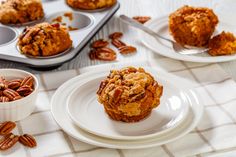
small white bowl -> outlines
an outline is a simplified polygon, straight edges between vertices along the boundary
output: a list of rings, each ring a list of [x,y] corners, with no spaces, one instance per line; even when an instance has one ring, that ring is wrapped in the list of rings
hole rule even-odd
[[[38,81],[36,77],[32,74],[28,72],[22,70],[14,69],[0,69],[0,77],[4,77],[6,80],[10,80],[19,78],[22,79],[27,76],[32,76],[34,79],[34,91],[29,95],[18,100],[13,101],[9,102],[0,102],[0,122],[7,121],[18,121],[23,119],[30,115],[34,110],[35,108],[35,104],[37,96],[38,90]]]

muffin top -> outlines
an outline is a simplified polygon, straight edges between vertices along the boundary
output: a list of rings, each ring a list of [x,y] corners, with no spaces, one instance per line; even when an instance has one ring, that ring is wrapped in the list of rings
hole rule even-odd
[[[223,32],[218,35],[217,35],[210,40],[209,43],[209,49],[208,53],[213,56],[228,55],[235,54],[236,52],[236,38],[232,33],[226,32],[223,31]]]
[[[10,23],[12,24],[23,23],[35,20],[41,19],[44,15],[43,9],[42,5],[41,0],[5,0],[7,1],[3,1],[0,5],[0,22],[7,24]]]
[[[122,112],[129,116],[135,116],[139,115],[144,112],[159,105],[159,99],[162,93],[162,86],[158,85],[158,84],[151,75],[141,68],[128,67],[120,70],[112,70],[107,78],[101,82],[100,87],[97,93],[99,97],[99,101],[108,109],[113,109],[113,111]]]
[[[57,54],[66,50],[72,46],[72,41],[66,28],[66,27],[62,26],[58,24],[51,24],[44,22],[31,27],[26,28],[20,36],[18,41],[18,45],[22,53],[34,56],[49,56]]]
[[[207,8],[197,7],[184,6],[179,9],[171,14],[170,13],[169,20],[169,29],[175,40],[181,44],[185,44],[195,46],[205,46],[213,33],[218,22],[218,17],[214,14],[213,10]],[[180,37],[183,36],[182,38]]]

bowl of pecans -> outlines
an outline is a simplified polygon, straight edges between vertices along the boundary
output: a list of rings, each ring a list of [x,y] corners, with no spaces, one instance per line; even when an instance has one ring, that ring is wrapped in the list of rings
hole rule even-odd
[[[38,91],[38,81],[36,77],[32,74],[28,72],[22,70],[12,69],[0,69],[0,122],[5,121],[17,121],[25,118],[30,115],[33,111],[35,107],[35,104]]]

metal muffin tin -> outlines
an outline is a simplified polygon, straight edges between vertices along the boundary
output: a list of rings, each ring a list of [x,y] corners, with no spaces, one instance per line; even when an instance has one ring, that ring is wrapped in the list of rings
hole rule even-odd
[[[54,56],[46,57],[38,57],[26,56],[20,53],[17,44],[17,39],[18,37],[24,29],[27,24],[21,25],[4,25],[0,24],[0,59],[12,61],[22,63],[27,65],[31,67],[42,68],[47,68],[61,65],[61,64],[74,58],[96,33],[113,15],[120,7],[119,1],[113,6],[109,8],[90,11],[82,10],[76,10],[69,7],[64,0],[47,0],[43,1],[43,5],[45,16],[42,20],[28,23],[28,25],[33,25],[37,23],[45,21],[50,22],[57,17],[67,12],[72,12],[73,16],[73,21],[69,20],[63,16],[62,17],[63,22],[66,22],[69,26],[80,28],[77,30],[69,31],[70,36],[73,42],[72,48],[60,54]]]

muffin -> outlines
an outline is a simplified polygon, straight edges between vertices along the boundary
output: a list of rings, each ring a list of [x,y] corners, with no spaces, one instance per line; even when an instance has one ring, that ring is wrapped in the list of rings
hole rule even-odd
[[[8,0],[3,2],[0,5],[0,22],[4,24],[20,24],[36,20],[43,18],[44,14],[42,4],[40,0]]]
[[[66,0],[68,5],[72,7],[73,8],[88,10],[92,10],[97,9],[110,7],[116,3],[116,0]]]
[[[236,38],[232,33],[226,32],[223,31],[223,32],[218,35],[217,35],[211,39],[210,38],[209,45],[209,49],[208,53],[213,56],[229,55],[234,54],[236,53]]]
[[[205,8],[195,7],[185,6],[170,14],[169,19],[169,29],[170,33],[173,37],[176,42],[182,45],[187,45],[199,47],[203,47],[207,46],[209,40],[215,30],[215,28],[218,23],[218,18],[211,9]]]
[[[26,28],[23,32],[19,37],[18,44],[21,53],[28,55],[35,56],[50,56],[58,54],[72,47],[72,41],[66,28],[58,24],[51,24],[44,22],[46,23],[41,23],[31,27]]]
[[[143,69],[141,68],[128,67],[120,70],[112,70],[107,78],[101,82],[99,89],[97,92],[98,97],[98,101],[104,106],[105,111],[111,119],[118,121],[129,122],[137,122],[147,117],[151,112],[153,108],[157,107],[160,103],[160,98],[162,95],[163,87],[155,81],[153,77]]]

